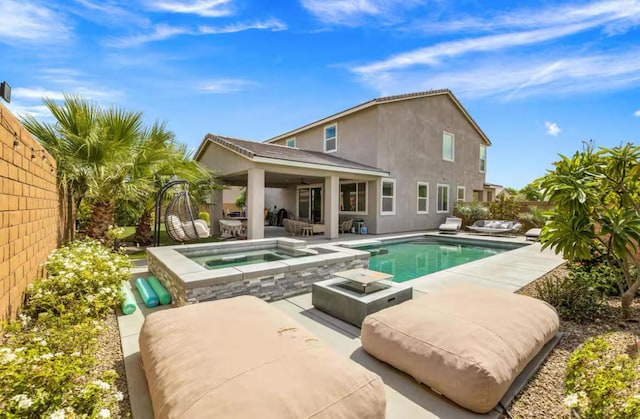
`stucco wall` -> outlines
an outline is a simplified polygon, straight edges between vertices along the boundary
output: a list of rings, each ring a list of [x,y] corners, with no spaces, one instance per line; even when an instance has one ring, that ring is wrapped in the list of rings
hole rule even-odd
[[[380,181],[368,183],[367,215],[353,215],[353,219],[364,219],[371,233],[375,234],[432,229],[436,228],[452,211],[456,201],[457,186],[465,186],[465,200],[471,200],[474,189],[483,190],[486,175],[479,170],[480,145],[484,143],[480,135],[447,94],[380,104],[337,120],[338,146],[337,156],[390,171],[390,178],[396,179],[396,215],[380,215]],[[304,149],[322,151],[324,125],[296,134],[296,147]],[[417,214],[417,181],[429,183],[429,214]],[[450,212],[441,214],[436,212],[438,184],[449,184]],[[454,162],[442,160],[442,142],[443,130],[455,134],[454,149]],[[286,139],[277,142],[284,144]],[[348,180],[341,176],[341,181]]]
[[[480,135],[447,95],[429,97],[388,103],[378,106],[378,149],[376,165],[390,171],[390,178],[396,179],[396,215],[377,215],[378,233],[397,232],[436,228],[446,217],[451,215],[456,200],[457,186],[465,186],[467,199],[471,198],[473,189],[483,189],[485,174],[479,171],[479,161],[480,145],[484,143]],[[429,182],[429,214],[417,214],[417,181]],[[449,184],[449,213],[443,214],[436,213],[437,197],[437,184]],[[443,130],[455,134],[453,162],[442,160]],[[380,194],[379,188],[376,195]]]
[[[41,266],[51,251],[57,247],[60,222],[58,190],[56,184],[56,172],[55,161],[29,133],[19,123],[4,106],[0,105],[2,123],[0,129],[0,321],[10,318],[14,318],[23,301],[24,292],[28,284],[34,281],[41,273]],[[17,139],[19,146],[13,146]]]

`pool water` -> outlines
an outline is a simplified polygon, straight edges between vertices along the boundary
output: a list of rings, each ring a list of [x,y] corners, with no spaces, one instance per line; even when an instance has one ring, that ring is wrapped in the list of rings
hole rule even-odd
[[[213,255],[207,255],[192,257],[192,260],[208,269],[216,269],[241,266],[259,263],[276,261],[304,256],[309,256],[309,253],[292,254],[277,250],[257,250],[238,253],[232,253]]]
[[[452,267],[501,253],[512,249],[502,247],[496,248],[456,244],[441,244],[429,242],[406,242],[404,243],[393,243],[382,245],[359,247],[358,250],[365,250],[370,252],[369,269],[394,275],[393,282],[402,282]]]

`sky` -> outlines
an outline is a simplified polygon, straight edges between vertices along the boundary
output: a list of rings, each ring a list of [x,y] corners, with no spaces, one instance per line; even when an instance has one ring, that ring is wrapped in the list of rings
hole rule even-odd
[[[261,141],[379,96],[445,88],[451,89],[494,144],[488,151],[487,182],[518,188],[545,174],[559,153],[570,154],[582,148],[582,141],[594,140],[596,145],[608,147],[640,138],[640,0],[560,1],[329,0],[63,0],[0,0],[2,58],[0,77],[12,86],[11,110],[18,114],[31,114],[44,120],[51,118],[42,104],[42,97],[61,100],[63,92],[80,95],[106,106],[116,106],[143,112],[148,123],[164,120],[180,141],[196,148],[208,132]]]

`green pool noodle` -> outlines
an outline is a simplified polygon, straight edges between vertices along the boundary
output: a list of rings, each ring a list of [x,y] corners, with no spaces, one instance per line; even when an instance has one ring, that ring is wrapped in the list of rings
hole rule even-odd
[[[160,282],[156,277],[152,276],[148,278],[148,282],[152,289],[154,290],[158,297],[160,304],[165,305],[170,304],[172,300],[171,296],[167,290]]]
[[[132,314],[136,310],[137,306],[135,301],[135,297],[129,288],[123,285],[122,284],[121,290],[122,302],[121,304],[122,312],[126,315]]]
[[[143,301],[147,307],[151,308],[156,306],[160,303],[157,295],[146,280],[143,278],[136,278],[135,283],[136,287]]]

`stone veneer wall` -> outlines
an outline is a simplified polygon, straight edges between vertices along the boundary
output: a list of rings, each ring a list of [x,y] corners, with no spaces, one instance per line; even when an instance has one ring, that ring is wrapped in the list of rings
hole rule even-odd
[[[273,301],[310,292],[312,283],[331,278],[333,273],[345,270],[366,267],[368,266],[368,257],[366,258],[356,258],[345,261],[327,261],[323,264],[318,266],[311,266],[276,274],[258,275],[240,280],[227,283],[205,285],[201,287],[185,288],[184,284],[180,279],[173,276],[154,258],[149,258],[149,270],[158,278],[171,294],[175,305],[179,306],[213,300],[228,298],[243,295],[253,295],[267,301]]]
[[[22,304],[26,287],[41,274],[41,266],[51,251],[58,246],[60,226],[59,195],[56,183],[56,165],[53,159],[4,106],[0,105],[0,321],[15,317],[18,309]]]

